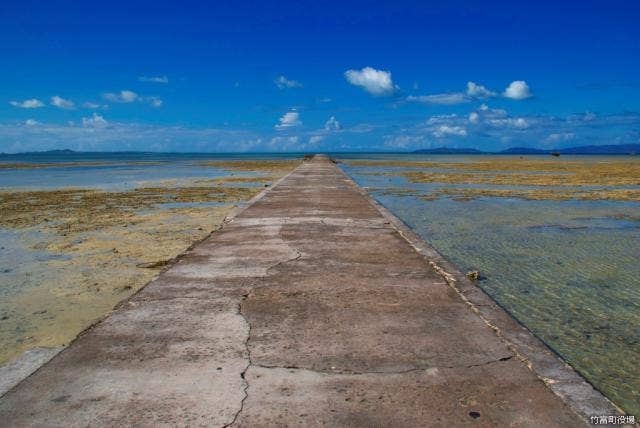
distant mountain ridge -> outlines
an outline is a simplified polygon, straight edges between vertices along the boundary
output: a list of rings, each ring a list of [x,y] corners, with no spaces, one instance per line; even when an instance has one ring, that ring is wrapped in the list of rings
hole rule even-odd
[[[622,144],[618,145],[591,145],[571,147],[559,149],[545,149],[522,147],[513,147],[498,152],[484,151],[473,148],[464,148],[442,147],[426,149],[419,149],[409,153],[430,154],[504,154],[523,155],[527,154],[532,155],[537,154],[541,155],[548,154],[595,154],[640,155],[640,144]],[[66,149],[57,149],[53,150],[24,152],[16,153],[6,153],[0,152],[0,157],[11,157],[29,155],[41,156],[60,155],[78,156],[82,155],[91,154],[97,155],[101,154],[116,155],[160,155],[181,154],[204,155],[212,155],[217,153],[183,153],[161,152],[135,151],[93,152],[85,152]],[[223,154],[233,155],[233,152]]]
[[[509,148],[498,152],[492,152],[482,151],[471,148],[452,148],[442,147],[431,149],[421,149],[413,151],[412,153],[431,154],[618,154],[623,155],[636,154],[640,154],[640,144],[622,144],[620,145],[592,145],[571,147],[560,149],[543,149],[520,147]]]

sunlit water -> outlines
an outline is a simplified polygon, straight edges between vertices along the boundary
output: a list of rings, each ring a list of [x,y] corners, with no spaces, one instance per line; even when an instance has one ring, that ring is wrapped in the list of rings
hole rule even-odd
[[[370,175],[389,169],[378,167],[358,167],[341,164],[342,168],[362,186],[369,187],[373,196],[412,228],[462,271],[479,270],[485,278],[477,284],[551,347],[607,396],[631,413],[640,415],[640,203],[603,201],[540,201],[486,197],[465,201],[442,198],[430,201],[419,198],[433,188],[434,184],[408,182],[401,176]],[[415,156],[406,156],[405,160],[415,160]],[[438,183],[437,188],[452,186]],[[397,159],[404,156],[387,156]]]
[[[5,163],[11,164],[22,163],[33,165],[44,164],[69,163],[69,165],[43,168],[0,168],[0,189],[56,189],[70,187],[92,188],[104,190],[127,190],[137,187],[143,187],[147,184],[164,180],[188,180],[214,178],[236,175],[251,176],[251,172],[234,173],[225,169],[202,165],[202,162],[214,161],[294,158],[301,156],[293,154],[276,155],[262,154],[240,155],[190,154],[117,153],[107,154],[76,153],[78,154],[69,154],[0,155],[0,164]],[[247,184],[234,182],[234,186],[242,186]]]

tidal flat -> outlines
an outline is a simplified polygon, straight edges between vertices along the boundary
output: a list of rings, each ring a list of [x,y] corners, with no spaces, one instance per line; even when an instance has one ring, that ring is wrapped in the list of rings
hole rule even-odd
[[[622,156],[533,156],[354,155],[340,157],[342,168],[378,200],[406,223],[463,272],[478,270],[482,279],[476,284],[526,326],[611,400],[630,414],[640,414],[640,289],[640,157]]]
[[[379,168],[384,170],[371,173],[391,176],[399,174],[412,183],[430,183],[448,185],[454,184],[459,186],[445,186],[435,187],[424,197],[456,196],[467,198],[485,196],[564,200],[576,199],[593,200],[623,200],[640,201],[640,157],[626,156],[592,156],[557,158],[537,156],[495,156],[491,157],[476,156],[472,157],[445,158],[441,161],[412,160],[355,160],[348,162],[351,167]]]
[[[200,160],[112,162],[108,159],[103,161],[56,162],[31,164],[25,161],[14,168],[7,162],[0,169],[0,248],[0,365],[5,364],[32,347],[64,347],[83,330],[106,315],[119,303],[133,294],[156,276],[175,257],[219,227],[233,208],[245,202],[293,169],[301,161],[296,159],[224,159],[224,165],[202,165]]]

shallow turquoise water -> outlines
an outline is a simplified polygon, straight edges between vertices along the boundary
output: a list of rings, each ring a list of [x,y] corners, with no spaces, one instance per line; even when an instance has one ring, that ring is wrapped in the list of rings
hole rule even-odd
[[[600,390],[630,413],[640,414],[640,270],[640,203],[607,201],[555,201],[484,197],[465,201],[442,198],[432,201],[419,198],[435,187],[455,186],[450,184],[410,183],[400,176],[371,175],[384,169],[373,167],[356,167],[340,165],[358,184],[369,188],[370,193],[463,271],[479,270],[486,279],[478,283],[487,293],[570,363]]]

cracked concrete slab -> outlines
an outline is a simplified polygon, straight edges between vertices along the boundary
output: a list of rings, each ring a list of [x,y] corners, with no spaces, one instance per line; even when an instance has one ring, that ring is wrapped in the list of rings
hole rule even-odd
[[[362,191],[326,157],[316,156],[252,202],[250,206],[178,260],[159,277],[0,399],[0,425],[15,426],[436,426],[580,426],[591,409],[611,413],[611,405],[485,295],[464,281],[464,277]],[[553,381],[536,372],[537,367]]]
[[[520,361],[508,360],[473,368],[434,368],[406,373],[390,373],[336,374],[293,368],[266,368],[251,366],[246,375],[249,386],[248,397],[236,425],[240,427],[271,426],[297,426],[400,427],[505,426],[580,426],[579,422],[545,386],[532,377],[522,377]]]

